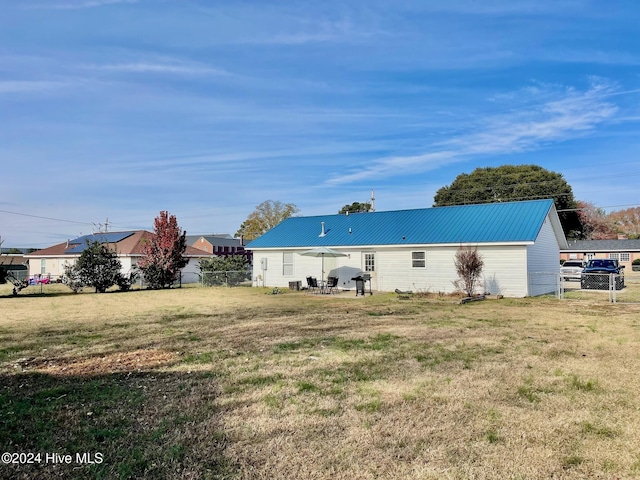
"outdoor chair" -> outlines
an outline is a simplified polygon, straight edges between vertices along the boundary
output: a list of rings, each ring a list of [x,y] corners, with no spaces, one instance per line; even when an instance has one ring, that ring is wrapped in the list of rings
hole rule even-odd
[[[326,293],[333,294],[331,293],[339,293],[339,291],[337,287],[339,278],[334,276],[329,276],[327,280],[327,283],[325,289]],[[334,291],[335,288],[335,292]]]
[[[314,293],[318,293],[319,291],[318,282],[317,284],[317,279],[314,277],[308,276],[310,277],[307,277],[308,292]]]

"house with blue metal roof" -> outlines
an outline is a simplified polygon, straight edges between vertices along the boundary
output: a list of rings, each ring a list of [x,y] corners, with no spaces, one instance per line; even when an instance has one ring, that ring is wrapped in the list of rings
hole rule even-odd
[[[465,205],[394,211],[387,211],[289,218],[246,246],[254,255],[253,285],[285,288],[291,282],[301,281],[305,285],[307,276],[324,277],[339,276],[339,288],[354,289],[352,278],[364,273],[370,275],[372,289],[380,291],[408,290],[450,293],[455,290],[453,283],[457,278],[453,258],[460,247],[477,247],[484,261],[482,292],[515,297],[538,295],[555,291],[555,276],[559,273],[559,253],[567,244],[553,201],[544,200]],[[314,247],[327,247],[341,252],[346,256],[324,259],[324,273],[319,259],[300,255]]]

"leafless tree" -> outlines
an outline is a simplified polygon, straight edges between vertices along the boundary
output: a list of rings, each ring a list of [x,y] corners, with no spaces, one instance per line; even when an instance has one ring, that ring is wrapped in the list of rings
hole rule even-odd
[[[473,296],[481,276],[484,264],[482,257],[476,248],[466,247],[461,246],[456,253],[454,262],[459,279],[453,282],[456,288],[465,292],[469,297]]]

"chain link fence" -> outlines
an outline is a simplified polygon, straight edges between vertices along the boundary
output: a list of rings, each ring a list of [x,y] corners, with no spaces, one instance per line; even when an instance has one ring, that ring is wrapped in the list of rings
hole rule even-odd
[[[27,271],[19,271],[17,272],[11,272],[11,276],[7,276],[6,281],[10,289],[12,284],[15,289],[14,294],[21,292],[28,293],[49,294],[60,293],[60,286],[67,286],[67,277],[63,275],[39,274],[29,276]],[[173,288],[180,288],[184,285],[191,284],[202,284],[202,275],[196,272],[181,272],[172,285]],[[131,289],[147,289],[149,285],[142,272],[138,272],[136,279],[131,286]],[[91,291],[91,287],[84,286],[81,290]]]
[[[560,285],[560,299],[599,301],[607,301],[611,303],[615,303],[622,301],[632,303],[636,303],[640,302],[640,277],[634,276],[630,278],[623,274],[593,273],[582,273],[579,279],[569,281],[561,278],[559,281]]]
[[[619,302],[632,303],[640,303],[640,275],[633,275],[598,273],[583,273],[577,278],[568,278],[560,274],[551,272],[535,272],[529,274],[529,295],[534,296],[548,294],[555,295],[558,299],[587,300],[593,302],[605,302],[615,303]]]
[[[624,275],[603,273],[582,273],[580,280],[580,288],[583,290],[622,290],[625,285]]]
[[[251,286],[251,272],[247,270],[240,271],[201,271],[201,283],[205,286],[226,286],[230,287],[234,286]]]

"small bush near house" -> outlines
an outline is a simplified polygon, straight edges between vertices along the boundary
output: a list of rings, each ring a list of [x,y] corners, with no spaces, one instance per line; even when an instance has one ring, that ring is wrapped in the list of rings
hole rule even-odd
[[[73,266],[75,265],[65,264],[64,269],[63,283],[71,289],[74,293],[78,293],[82,291],[83,285],[80,277],[77,271]]]
[[[481,276],[484,263],[480,254],[478,253],[477,248],[473,249],[470,247],[460,247],[456,253],[454,261],[455,266],[459,279],[454,282],[455,287],[464,291],[470,297],[474,295],[476,288]]]
[[[103,293],[112,286],[116,284],[121,270],[121,264],[117,257],[117,253],[109,248],[105,245],[96,241],[87,244],[87,248],[84,250],[75,264],[72,268],[77,275],[77,277],[82,286],[89,286],[95,288],[96,293]]]
[[[221,285],[227,283],[238,283],[244,280],[248,262],[245,256],[241,255],[233,255],[224,257],[216,257],[208,259],[202,259],[199,263],[199,267],[202,277],[202,283],[207,286]]]
[[[136,282],[139,277],[139,272],[136,270],[132,270],[126,275],[120,273],[117,278],[116,282],[118,286],[121,291],[126,291],[130,290],[131,286]]]

